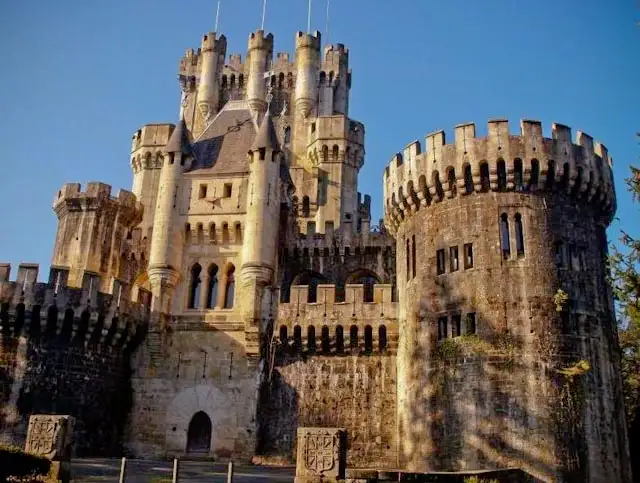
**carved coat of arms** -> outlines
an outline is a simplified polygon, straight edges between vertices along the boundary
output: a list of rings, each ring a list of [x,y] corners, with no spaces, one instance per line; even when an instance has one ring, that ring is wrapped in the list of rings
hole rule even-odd
[[[70,432],[73,424],[70,417],[64,416],[35,415],[30,418],[26,444],[24,449],[28,452],[44,456],[50,459],[57,459],[65,456],[66,448],[70,443],[71,436]]]
[[[315,432],[306,434],[304,457],[305,467],[310,471],[321,474],[334,468],[339,457],[339,448],[337,434],[328,432]]]

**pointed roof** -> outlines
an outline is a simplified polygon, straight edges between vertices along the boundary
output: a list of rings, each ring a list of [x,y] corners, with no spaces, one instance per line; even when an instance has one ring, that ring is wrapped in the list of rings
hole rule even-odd
[[[275,151],[279,151],[279,145],[272,118],[268,109],[260,127],[259,128],[253,143],[251,147],[251,151],[256,151],[260,149],[271,149]]]
[[[176,153],[180,152],[184,155],[191,154],[191,147],[188,134],[188,130],[184,121],[182,118],[173,131],[171,136],[165,148],[165,152],[170,153]]]

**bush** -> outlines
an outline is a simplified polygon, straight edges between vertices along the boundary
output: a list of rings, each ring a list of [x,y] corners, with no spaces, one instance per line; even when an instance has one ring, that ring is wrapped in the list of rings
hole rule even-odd
[[[22,449],[12,446],[0,445],[0,482],[6,482],[8,477],[27,477],[33,475],[48,475],[51,464],[49,460],[41,456],[25,453]]]

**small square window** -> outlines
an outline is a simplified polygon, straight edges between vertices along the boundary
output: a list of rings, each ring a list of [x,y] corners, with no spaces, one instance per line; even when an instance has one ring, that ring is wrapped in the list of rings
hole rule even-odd
[[[445,249],[441,249],[437,251],[437,273],[438,275],[446,273],[445,272]]]
[[[223,193],[223,197],[226,198],[230,198],[232,194],[232,184],[228,183],[226,183],[224,184]]]
[[[473,247],[471,243],[469,243],[464,245],[464,268],[466,269],[473,268],[474,264],[473,255]]]
[[[201,199],[206,198],[207,194],[207,185],[205,184],[201,184],[199,187],[199,196],[198,194],[199,199]]]
[[[450,255],[449,259],[450,265],[450,271],[453,272],[458,271],[459,267],[459,253],[457,245],[452,247],[450,247]]]
[[[316,231],[316,226],[315,222],[308,222],[307,225],[307,235],[310,236],[315,235]]]

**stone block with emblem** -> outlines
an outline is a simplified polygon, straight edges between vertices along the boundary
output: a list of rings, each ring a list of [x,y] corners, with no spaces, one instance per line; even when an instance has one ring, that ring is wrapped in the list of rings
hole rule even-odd
[[[346,430],[339,428],[304,427],[297,430],[296,483],[344,479],[346,462]]]
[[[37,455],[43,456],[52,461],[49,476],[59,481],[65,482],[70,480],[70,462],[73,445],[73,429],[75,420],[72,416],[64,415],[32,415],[29,420],[25,451]]]

